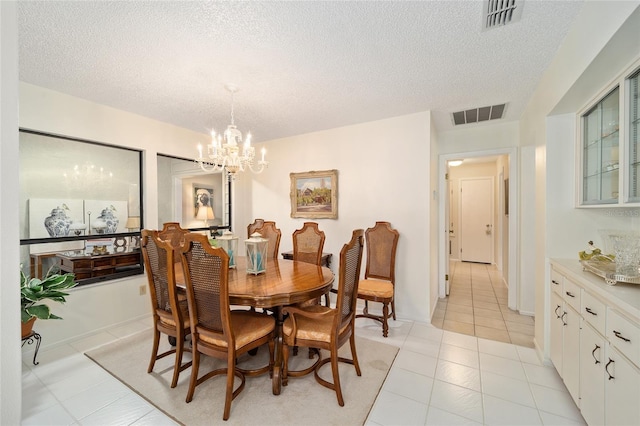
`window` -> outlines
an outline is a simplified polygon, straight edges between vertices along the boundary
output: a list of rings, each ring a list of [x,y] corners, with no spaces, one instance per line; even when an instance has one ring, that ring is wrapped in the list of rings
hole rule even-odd
[[[76,138],[20,129],[19,141],[20,165],[20,224],[21,264],[26,275],[41,276],[51,269],[74,273],[80,285],[143,273],[142,264],[137,236],[142,225],[142,187],[141,183],[142,155],[141,151]]]
[[[225,229],[231,229],[231,183],[224,172],[210,173],[205,172],[193,161],[159,154],[157,159],[158,181],[158,229],[162,229],[164,222],[179,222],[182,228],[189,229],[193,231],[204,230],[219,234]]]

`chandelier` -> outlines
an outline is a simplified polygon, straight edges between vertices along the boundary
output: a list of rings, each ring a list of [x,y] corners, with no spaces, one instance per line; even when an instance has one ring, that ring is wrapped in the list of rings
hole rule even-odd
[[[213,172],[226,170],[231,178],[235,179],[237,172],[243,172],[248,169],[255,173],[261,173],[268,164],[265,160],[265,147],[261,150],[262,157],[257,163],[258,168],[254,168],[255,154],[255,148],[251,146],[251,134],[248,133],[243,143],[242,133],[237,128],[234,122],[234,98],[238,88],[230,83],[224,86],[231,94],[231,124],[229,124],[223,134],[216,134],[214,130],[211,131],[211,143],[206,146],[206,153],[203,153],[203,148],[201,144],[198,145],[198,157],[196,161],[205,172]]]

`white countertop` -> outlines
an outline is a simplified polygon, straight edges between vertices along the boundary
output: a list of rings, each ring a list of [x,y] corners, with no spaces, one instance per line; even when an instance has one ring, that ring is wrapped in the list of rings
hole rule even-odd
[[[584,271],[578,259],[549,259],[553,268],[567,277],[571,278],[579,283],[593,294],[607,301],[609,306],[623,313],[635,322],[640,323],[640,285],[627,283],[618,283],[612,287],[606,284],[604,278],[598,276],[588,271]]]

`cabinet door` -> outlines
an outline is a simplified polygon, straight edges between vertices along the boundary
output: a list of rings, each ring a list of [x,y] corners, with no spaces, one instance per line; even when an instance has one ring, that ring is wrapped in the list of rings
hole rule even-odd
[[[567,388],[577,406],[580,407],[579,395],[580,371],[580,316],[577,311],[569,305],[565,303],[564,328],[563,334],[562,377]]]
[[[640,70],[629,78],[629,112],[628,165],[628,202],[640,202],[640,80]]]
[[[599,204],[617,204],[619,195],[619,87],[616,87],[587,112],[582,117],[582,205]]]
[[[605,367],[605,423],[608,425],[640,425],[640,370],[632,364],[614,348],[607,344],[607,355]]]
[[[600,425],[604,424],[605,416],[605,397],[604,393],[605,389],[605,374],[604,370],[605,360],[605,340],[603,336],[598,333],[583,319],[580,338],[580,404],[582,416],[589,425]]]
[[[551,292],[550,319],[550,356],[551,360],[559,374],[562,376],[562,363],[563,319],[563,315],[564,315],[562,298],[555,292]]]

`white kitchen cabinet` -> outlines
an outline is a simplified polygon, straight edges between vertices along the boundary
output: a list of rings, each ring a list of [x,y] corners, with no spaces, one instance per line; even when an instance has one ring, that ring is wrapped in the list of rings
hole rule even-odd
[[[579,393],[581,356],[580,355],[580,323],[581,319],[577,311],[567,303],[565,303],[564,327],[563,336],[563,356],[562,377],[565,385],[577,406],[580,407]]]
[[[588,425],[603,425],[605,420],[605,370],[604,372],[606,346],[604,337],[596,331],[584,320],[583,321],[580,338],[580,357],[581,361],[580,376],[580,394],[581,402],[580,407],[582,415]]]
[[[606,359],[605,370],[606,375],[605,382],[605,425],[640,425],[640,370],[628,360],[615,348],[612,345],[608,345],[608,351]]]
[[[606,285],[603,279],[583,270],[577,260],[552,259],[549,318],[550,322],[550,342],[549,355],[588,425],[640,425],[640,286],[631,284]]]
[[[578,114],[578,151],[577,156],[578,184],[577,207],[640,206],[640,144],[639,140],[640,122],[639,80],[640,68],[639,60],[621,73],[610,85],[605,88],[583,109]]]
[[[551,360],[558,372],[562,375],[563,334],[564,322],[564,315],[563,302],[560,295],[552,292],[551,299],[550,326],[550,356]]]

